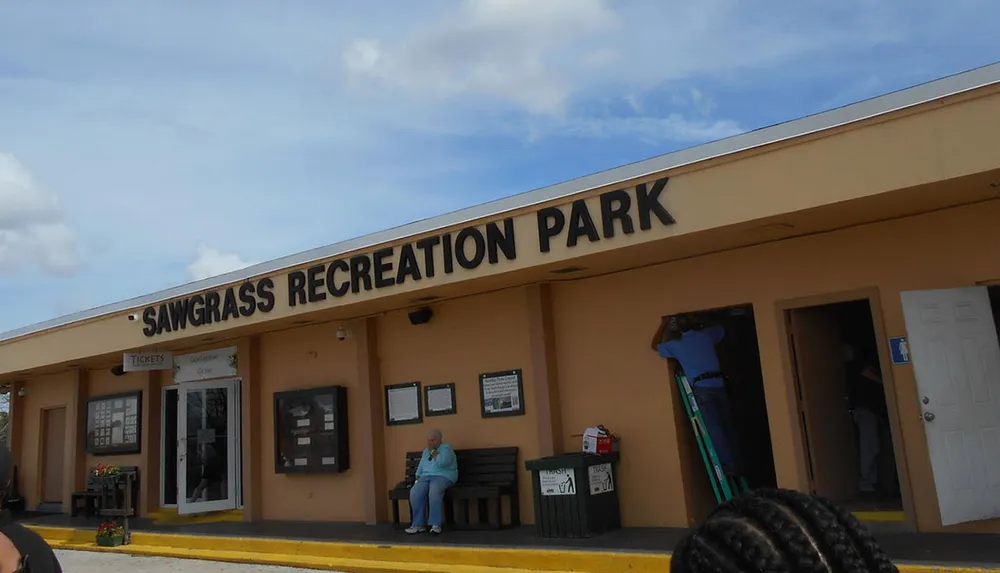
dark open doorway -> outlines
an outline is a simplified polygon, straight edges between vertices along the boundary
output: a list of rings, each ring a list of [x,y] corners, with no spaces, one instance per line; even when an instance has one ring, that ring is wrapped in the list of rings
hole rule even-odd
[[[880,363],[870,302],[866,299],[790,310],[786,313],[798,404],[811,490],[857,510],[901,510],[902,506],[884,387],[881,382],[881,374],[887,366]]]
[[[714,346],[721,371],[725,376],[725,387],[728,397],[742,474],[751,488],[764,487],[775,487],[776,481],[756,327],[752,304],[692,312],[664,318],[669,322],[680,317],[684,317],[700,327],[721,326],[725,336]]]

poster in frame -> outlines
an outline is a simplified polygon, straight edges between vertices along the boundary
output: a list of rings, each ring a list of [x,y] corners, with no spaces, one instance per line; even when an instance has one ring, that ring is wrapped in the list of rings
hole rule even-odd
[[[523,389],[523,381],[521,368],[512,370],[484,373],[479,375],[479,385],[481,404],[481,417],[490,418],[525,415]]]
[[[457,404],[454,383],[443,383],[445,384],[430,385],[424,386],[424,398],[425,416],[429,417],[436,416],[453,415],[457,413]]]
[[[386,425],[391,426],[423,423],[423,418],[421,394],[421,382],[411,382],[387,385],[384,390]]]

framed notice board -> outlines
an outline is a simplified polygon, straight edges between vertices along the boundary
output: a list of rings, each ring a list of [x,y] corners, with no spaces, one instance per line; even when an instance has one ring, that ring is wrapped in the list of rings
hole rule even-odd
[[[346,388],[341,385],[274,393],[275,473],[338,473],[350,468],[348,420]]]
[[[141,452],[142,391],[92,397],[87,400],[87,408],[85,433],[86,437],[85,448],[87,453],[98,455],[131,454]]]

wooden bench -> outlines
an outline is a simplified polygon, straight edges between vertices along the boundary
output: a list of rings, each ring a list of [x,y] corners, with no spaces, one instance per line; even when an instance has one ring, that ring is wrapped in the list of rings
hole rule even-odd
[[[120,517],[135,517],[138,508],[139,470],[137,466],[120,466],[120,472],[123,477],[117,488],[119,492],[105,492],[102,479],[94,475],[94,468],[88,468],[85,490],[71,493],[70,515],[75,518],[82,510],[85,517],[92,517],[98,515],[112,516],[112,512],[115,514],[128,512]],[[123,501],[123,507],[118,507],[115,501],[121,494]]]
[[[456,529],[500,529],[503,525],[503,497],[509,498],[510,519],[509,526],[520,526],[517,459],[518,448],[514,447],[455,450],[459,468],[458,482],[447,490],[444,499],[444,514],[445,524]],[[416,471],[422,455],[420,451],[406,453],[406,479],[389,492],[394,527],[402,527],[399,512],[399,501],[405,501],[409,504],[410,489],[416,480]],[[478,519],[475,523],[471,519],[471,504],[476,504]],[[461,520],[455,520],[455,505],[459,507]],[[495,521],[490,515],[495,512]],[[412,507],[410,513],[412,523]]]

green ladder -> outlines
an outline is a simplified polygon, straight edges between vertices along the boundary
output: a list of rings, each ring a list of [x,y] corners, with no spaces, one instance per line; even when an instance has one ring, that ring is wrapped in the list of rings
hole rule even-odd
[[[684,374],[676,374],[675,379],[687,414],[692,426],[703,462],[710,479],[715,496],[718,503],[730,500],[742,493],[750,491],[745,477],[727,476],[723,470],[699,409],[692,388]]]

